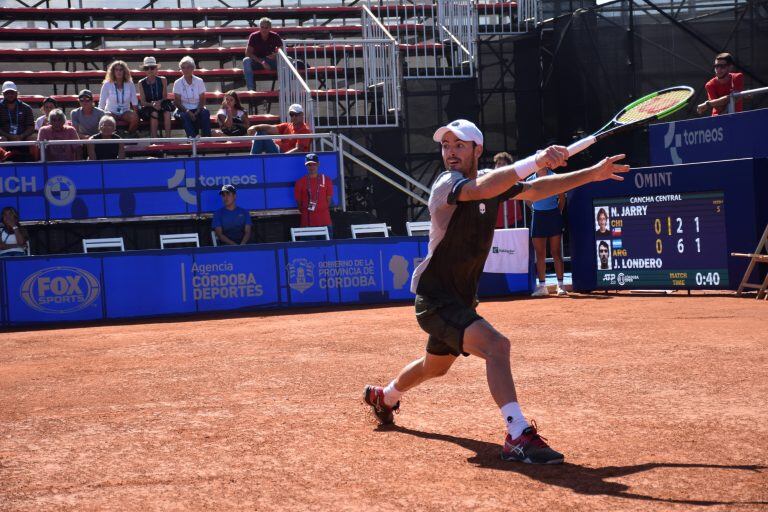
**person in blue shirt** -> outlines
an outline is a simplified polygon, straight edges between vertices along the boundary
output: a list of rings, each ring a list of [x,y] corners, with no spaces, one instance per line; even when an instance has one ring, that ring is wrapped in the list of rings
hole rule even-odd
[[[222,186],[220,193],[223,203],[223,207],[214,212],[212,224],[216,236],[223,244],[230,245],[244,245],[251,239],[252,223],[248,210],[236,206],[236,189],[232,184]]]
[[[563,221],[562,212],[566,203],[566,194],[558,194],[533,202],[526,202],[533,211],[531,226],[531,237],[536,255],[536,266],[538,281],[537,286],[532,295],[536,297],[550,295],[545,283],[547,241],[553,258],[557,279],[557,296],[567,296],[563,281],[564,267],[561,246],[561,242],[563,227]],[[526,181],[532,181],[540,177],[554,174],[552,170],[544,168],[527,178]]]

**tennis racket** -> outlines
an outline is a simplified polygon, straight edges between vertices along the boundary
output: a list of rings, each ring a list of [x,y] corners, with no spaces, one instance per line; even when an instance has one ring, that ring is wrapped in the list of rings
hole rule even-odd
[[[683,108],[694,95],[694,90],[687,86],[676,86],[649,94],[629,104],[616,114],[613,119],[593,134],[572,144],[567,147],[569,157],[582,151],[601,139],[639,127],[672,114]]]

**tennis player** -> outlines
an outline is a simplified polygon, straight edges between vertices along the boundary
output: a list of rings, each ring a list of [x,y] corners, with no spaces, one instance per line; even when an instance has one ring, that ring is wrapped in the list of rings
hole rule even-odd
[[[622,181],[620,174],[629,171],[629,166],[617,164],[625,155],[608,157],[591,167],[574,172],[547,176],[531,182],[521,181],[541,168],[555,168],[565,165],[569,153],[564,146],[552,146],[512,165],[492,170],[478,170],[478,162],[483,150],[483,134],[472,122],[457,120],[437,130],[432,138],[442,146],[442,156],[446,170],[434,181],[428,204],[432,222],[427,257],[414,271],[410,290],[416,294],[415,307],[418,324],[429,335],[425,354],[405,367],[387,387],[365,386],[364,401],[371,406],[381,424],[393,423],[393,412],[398,411],[402,394],[429,379],[445,375],[459,355],[482,357],[486,363],[487,379],[491,394],[500,409],[508,431],[502,453],[502,459],[537,464],[556,464],[564,462],[563,455],[550,448],[524,416],[519,405],[510,366],[510,341],[476,313],[478,283],[492,243],[499,202],[512,198],[533,201],[568,191],[586,183],[610,179]]]

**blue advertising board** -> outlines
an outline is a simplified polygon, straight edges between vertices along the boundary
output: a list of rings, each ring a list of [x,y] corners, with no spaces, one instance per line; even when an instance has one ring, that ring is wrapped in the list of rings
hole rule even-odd
[[[633,169],[622,182],[610,181],[591,184],[569,193],[569,226],[571,237],[574,290],[581,291],[605,289],[736,289],[747,266],[747,259],[729,257],[731,252],[752,252],[768,220],[768,204],[762,196],[768,188],[768,159],[742,159],[727,161]]]
[[[650,125],[649,130],[651,165],[665,165],[725,160],[743,158],[761,158],[768,157],[768,146],[765,142],[765,134],[768,130],[768,108],[746,112],[715,116],[710,116],[682,121]]]
[[[293,190],[295,181],[306,173],[304,154],[283,155],[251,155],[220,157],[37,163],[0,165],[0,207],[13,206],[26,221],[41,221],[104,218],[128,218],[150,216],[211,213],[222,205],[218,194],[223,184],[234,184],[238,190],[238,204],[250,210],[296,208]],[[334,185],[334,199],[337,205],[340,185],[338,153],[320,153],[320,172],[328,176]]]
[[[249,310],[387,302],[411,300],[410,279],[414,269],[427,254],[427,237],[392,237],[388,238],[250,245],[242,246],[99,253],[47,257],[37,256],[0,259],[0,318],[4,326],[190,314],[214,311]],[[481,286],[481,295],[486,296],[530,291],[530,276],[528,272],[518,275],[495,274]]]

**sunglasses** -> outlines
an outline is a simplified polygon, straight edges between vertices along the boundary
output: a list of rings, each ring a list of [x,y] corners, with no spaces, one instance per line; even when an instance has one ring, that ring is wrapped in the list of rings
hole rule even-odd
[[[88,97],[81,97],[77,99],[81,102],[93,101],[92,100],[92,98]]]
[[[301,115],[301,113],[291,112],[289,114],[290,117],[293,117]]]
[[[144,66],[144,69],[147,70],[152,70],[157,69],[157,66]]]
[[[725,64],[715,64],[714,67],[716,69],[722,68],[726,68],[728,66]]]

